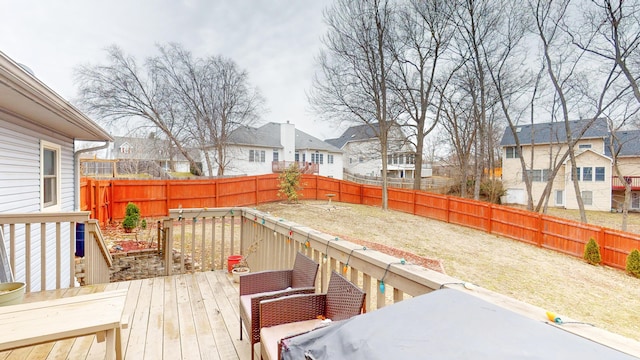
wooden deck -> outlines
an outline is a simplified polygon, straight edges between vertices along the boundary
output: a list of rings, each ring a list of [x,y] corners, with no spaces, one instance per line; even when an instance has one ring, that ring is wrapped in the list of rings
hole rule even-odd
[[[128,289],[128,293],[124,313],[130,318],[129,327],[122,332],[125,359],[167,359],[250,359],[250,345],[245,334],[242,341],[239,340],[239,331],[238,288],[227,273],[222,271],[216,271],[88,286],[77,288],[30,293],[25,296],[25,302],[35,301],[124,288]],[[0,352],[0,360],[19,359],[105,359],[105,342],[97,343],[94,335],[49,343],[10,351]]]

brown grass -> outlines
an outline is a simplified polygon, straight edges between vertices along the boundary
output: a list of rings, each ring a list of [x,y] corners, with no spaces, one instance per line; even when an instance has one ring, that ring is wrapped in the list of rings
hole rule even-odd
[[[640,339],[640,279],[629,276],[622,271],[606,267],[589,265],[581,259],[471,229],[394,211],[384,211],[375,207],[338,203],[328,206],[327,202],[311,201],[293,205],[278,203],[260,205],[258,209],[339,237],[360,239],[390,246],[422,256],[441,260],[447,274],[554,312],[577,321],[583,321],[636,340]],[[615,228],[615,220],[620,218],[621,214],[593,213],[588,217],[608,223],[602,225]],[[640,228],[640,214],[631,214],[635,225]]]

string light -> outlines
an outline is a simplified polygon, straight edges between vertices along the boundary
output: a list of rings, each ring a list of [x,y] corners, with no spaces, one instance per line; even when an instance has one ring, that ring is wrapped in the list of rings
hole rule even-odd
[[[337,237],[335,237],[335,239],[327,241],[325,250],[323,258],[323,263],[326,263],[328,258],[328,251],[329,243],[332,241],[337,241],[340,239]]]
[[[304,244],[305,248],[305,249],[310,247],[310,243],[309,239],[310,237],[310,233],[308,233],[307,238]]]
[[[385,293],[385,287],[384,280],[387,274],[389,269],[392,264],[399,264],[404,265],[406,264],[406,260],[403,258],[401,258],[399,262],[394,263],[390,263],[386,266],[385,271],[380,281],[379,289],[381,293]]]
[[[451,282],[449,283],[444,283],[440,285],[439,289],[443,289],[445,286],[450,285],[462,285],[465,289],[469,290],[473,290],[476,289],[477,286],[471,283],[467,282]]]
[[[361,248],[355,248],[351,250],[349,254],[346,262],[344,266],[343,267],[343,273],[346,274],[349,266],[350,256],[351,258],[352,254],[355,250],[366,250],[368,249],[364,246]]]

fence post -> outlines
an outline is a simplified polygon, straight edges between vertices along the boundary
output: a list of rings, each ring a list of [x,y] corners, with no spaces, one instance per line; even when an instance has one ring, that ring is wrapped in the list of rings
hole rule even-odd
[[[600,238],[597,242],[599,245],[599,249],[601,256],[602,263],[605,265],[613,265],[605,256],[605,251],[606,247],[605,245],[607,236],[605,231],[603,227],[601,227],[599,232],[598,233]]]
[[[445,221],[448,223],[450,223],[450,196],[446,195],[445,200],[445,207],[446,217]]]
[[[258,184],[259,186],[258,177],[256,176],[254,176],[255,182],[255,205],[258,205],[259,203],[259,191]]]
[[[536,214],[536,224],[537,222],[536,229],[537,227],[536,236],[536,242],[538,247],[542,247],[543,237],[543,229],[544,223],[542,214]]]
[[[486,226],[485,231],[490,234],[492,233],[492,222],[493,208],[493,204],[489,203],[488,206],[487,222]]]
[[[170,205],[171,182],[169,180],[165,180],[165,199],[166,197],[165,204],[165,212],[168,216],[169,213]]]

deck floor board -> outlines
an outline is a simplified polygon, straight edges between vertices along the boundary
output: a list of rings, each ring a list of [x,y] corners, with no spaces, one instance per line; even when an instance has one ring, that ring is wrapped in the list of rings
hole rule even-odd
[[[29,302],[125,288],[128,292],[123,315],[129,319],[128,327],[122,330],[123,353],[125,359],[172,359],[250,359],[250,346],[246,336],[239,340],[238,288],[227,273],[222,271],[210,271],[201,273],[180,275],[89,286],[77,288],[30,293],[25,296],[25,302]],[[82,360],[105,359],[105,342],[97,343],[95,336],[84,336],[35,346],[0,352],[0,360],[29,359],[40,360],[75,359]]]

